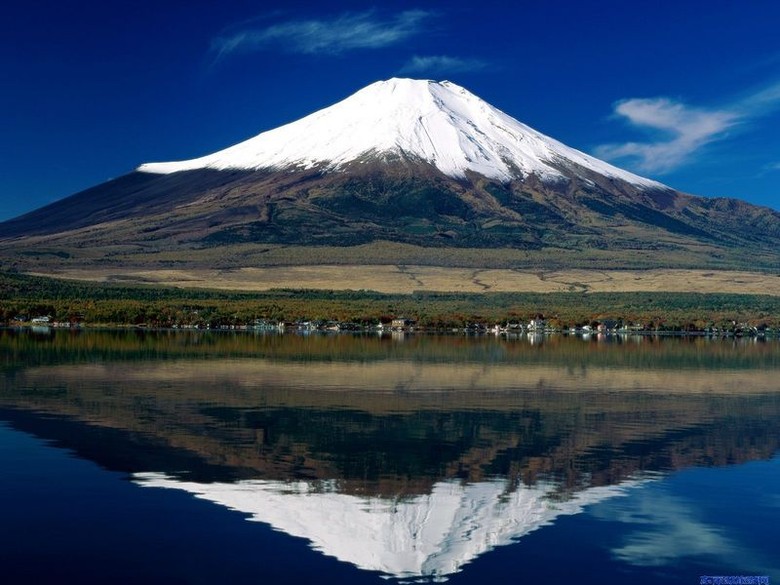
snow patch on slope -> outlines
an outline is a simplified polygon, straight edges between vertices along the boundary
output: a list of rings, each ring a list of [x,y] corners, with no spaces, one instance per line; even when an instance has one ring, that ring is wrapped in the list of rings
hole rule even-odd
[[[480,555],[496,547],[508,544],[530,532],[553,522],[558,516],[578,514],[587,505],[625,494],[626,489],[642,482],[631,481],[619,486],[593,487],[577,493],[568,501],[558,501],[550,497],[556,490],[552,483],[543,483],[511,489],[505,479],[468,484],[441,482],[435,484],[430,494],[401,498],[364,497],[338,493],[336,482],[276,481],[255,480],[207,484],[182,481],[157,473],[136,473],[133,480],[142,486],[185,490],[199,498],[251,515],[249,520],[270,524],[273,528],[310,541],[314,549],[365,570],[376,571],[399,578],[430,578],[444,580]]]
[[[340,102],[294,122],[266,132],[226,149],[197,159],[175,162],[149,163],[139,166],[138,171],[163,174],[204,168],[221,169],[271,169],[323,167],[331,171],[368,156],[403,155],[430,163],[448,176],[461,178],[469,171],[503,181],[534,174],[545,180],[556,180],[563,177],[554,166],[574,163],[602,175],[650,188],[666,188],[662,184],[635,175],[571,148],[526,126],[454,83],[404,79],[392,79],[372,84]]]

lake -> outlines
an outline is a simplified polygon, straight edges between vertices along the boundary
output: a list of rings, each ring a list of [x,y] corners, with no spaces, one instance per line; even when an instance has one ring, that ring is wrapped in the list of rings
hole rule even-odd
[[[474,583],[699,583],[779,581],[780,562],[780,341],[756,339],[538,336],[306,335],[233,332],[71,331],[42,329],[0,331],[0,518],[0,583],[348,583],[423,582]]]

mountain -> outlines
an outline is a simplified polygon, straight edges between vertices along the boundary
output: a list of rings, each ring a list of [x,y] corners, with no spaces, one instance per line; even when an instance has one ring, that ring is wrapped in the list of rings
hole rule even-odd
[[[213,154],[187,161],[144,164],[129,174],[0,224],[0,256],[24,267],[59,262],[183,265],[218,262],[220,266],[322,262],[324,246],[338,249],[342,263],[408,262],[410,257],[427,264],[459,264],[463,248],[503,250],[502,261],[510,266],[533,257],[542,262],[587,265],[594,257],[613,266],[677,266],[775,268],[779,263],[780,213],[732,199],[694,197],[620,169],[544,136],[451,82],[392,79],[370,85],[337,104]],[[485,267],[492,264],[491,254],[480,255]]]
[[[403,79],[392,79],[370,85],[341,102],[288,125],[264,133],[232,147],[204,157],[188,161],[143,164],[138,171],[167,174],[184,171],[208,168],[222,170],[302,169],[343,170],[351,164],[381,160],[388,162],[399,160],[426,163],[450,178],[465,179],[472,173],[501,182],[506,182],[533,174],[548,181],[563,180],[567,175],[557,167],[568,168],[576,173],[577,168],[644,187],[665,190],[665,186],[621,170],[566,146],[537,132],[493,107],[463,88],[447,81],[441,83]]]

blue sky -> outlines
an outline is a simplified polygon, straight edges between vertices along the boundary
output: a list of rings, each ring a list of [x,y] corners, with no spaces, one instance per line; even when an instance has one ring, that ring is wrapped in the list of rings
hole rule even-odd
[[[125,173],[144,162],[185,159],[210,153],[339,101],[371,82],[396,76],[453,80],[521,121],[569,145],[686,192],[710,196],[732,196],[780,210],[780,3],[775,1],[536,1],[364,2],[336,1],[329,3],[232,0],[65,2],[27,0],[4,5],[0,30],[0,219],[7,219]]]

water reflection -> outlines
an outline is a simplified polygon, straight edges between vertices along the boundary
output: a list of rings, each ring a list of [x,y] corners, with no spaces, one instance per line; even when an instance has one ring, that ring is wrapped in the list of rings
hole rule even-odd
[[[403,578],[445,578],[490,549],[508,544],[560,518],[633,491],[636,486],[683,468],[723,466],[770,458],[780,449],[780,343],[696,339],[591,341],[562,337],[527,339],[405,337],[402,344],[390,338],[338,336],[276,336],[58,331],[42,336],[0,331],[0,420],[72,450],[106,468],[126,472],[141,486],[176,489],[243,513],[288,534],[308,539],[317,550],[365,569]],[[652,527],[677,526],[670,538],[684,540],[697,531],[705,549],[726,546],[702,525],[672,521],[660,515],[645,531],[612,551],[618,561],[648,567],[654,557],[663,563],[663,533]],[[679,521],[686,513],[666,506]]]
[[[359,496],[340,493],[337,482],[305,482],[241,481],[233,483],[198,483],[184,481],[154,473],[138,473],[133,477],[141,486],[184,490],[198,497],[249,515],[251,521],[263,522],[288,534],[310,540],[314,549],[364,569],[403,579],[418,578],[442,581],[478,556],[496,547],[506,545],[543,526],[551,524],[558,516],[577,514],[587,505],[623,495],[626,489],[638,482],[627,482],[623,485],[587,488],[562,501],[556,498],[557,487],[546,482],[539,482],[533,486],[512,486],[505,480],[464,483],[450,481],[434,483],[429,493],[405,497]]]

